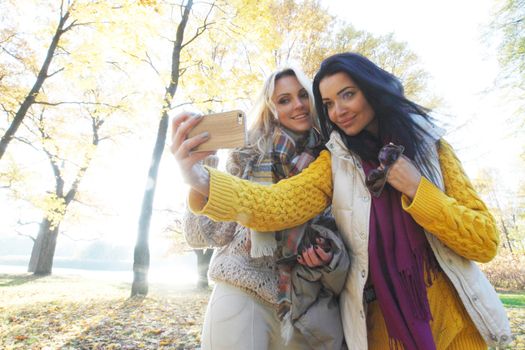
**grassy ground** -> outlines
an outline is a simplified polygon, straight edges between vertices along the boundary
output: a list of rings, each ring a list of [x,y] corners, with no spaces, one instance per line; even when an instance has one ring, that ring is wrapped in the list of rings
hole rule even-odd
[[[200,339],[200,330],[206,305],[210,291],[197,291],[189,287],[179,287],[163,285],[151,285],[148,298],[129,298],[131,288],[128,283],[117,283],[70,276],[52,276],[39,278],[29,275],[16,275],[0,274],[0,349],[199,349]]]
[[[500,298],[505,306],[505,307],[510,308],[525,308],[525,292],[518,293],[516,292],[501,292],[500,294]]]
[[[0,349],[199,349],[200,331],[209,291],[198,291],[188,287],[180,287],[165,285],[151,285],[148,297],[129,299],[130,284],[82,278],[75,276],[52,276],[39,278],[26,274],[0,274]],[[500,296],[508,311],[515,339],[510,349],[525,349],[525,293],[501,293]]]
[[[525,349],[525,291],[517,292],[503,292],[502,290],[499,294],[501,300],[507,310],[508,316],[511,323],[512,332],[514,337],[514,342],[507,349],[518,349],[522,350]]]

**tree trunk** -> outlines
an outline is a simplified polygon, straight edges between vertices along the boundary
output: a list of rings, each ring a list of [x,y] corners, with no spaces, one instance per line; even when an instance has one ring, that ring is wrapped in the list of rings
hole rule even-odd
[[[180,65],[180,55],[186,26],[193,3],[193,0],[189,0],[185,7],[181,20],[177,28],[176,39],[174,43],[172,54],[172,62],[171,79],[166,91],[162,108],[162,116],[158,127],[156,140],[150,166],[140,214],[137,241],[134,251],[134,262],[133,266],[134,276],[132,287],[131,296],[142,295],[147,295],[148,291],[148,283],[147,278],[150,261],[149,247],[148,243],[152,209],[156,186],[158,170],[165,143],[169,117],[166,111],[170,110],[171,102],[177,89],[180,75],[179,69]]]
[[[54,227],[51,227],[51,223],[46,217],[42,221],[36,241],[34,243],[28,268],[28,272],[32,272],[36,275],[50,275],[52,272],[53,261],[54,257],[57,240],[58,231],[59,229],[58,225]]]
[[[207,275],[209,267],[210,260],[213,253],[213,249],[195,249],[194,251],[197,256],[197,262],[198,278],[197,287],[200,289],[208,289],[208,279]]]
[[[504,233],[508,247],[512,255],[514,255],[513,249],[510,238],[508,230],[503,218],[503,213],[500,218],[502,227],[502,229]],[[501,213],[501,210],[500,211]]]
[[[65,33],[64,26],[69,16],[69,12],[68,10],[60,20],[50,45],[45,59],[39,72],[36,80],[32,88],[21,104],[16,114],[7,130],[0,140],[0,159],[2,158],[9,144],[26,115],[28,110],[35,101],[35,99],[39,92],[45,80],[49,77],[48,70],[50,66],[61,37]]]
[[[149,268],[150,260],[149,246],[148,242],[153,203],[155,192],[159,165],[164,147],[166,136],[168,120],[168,114],[164,112],[158,127],[157,137],[151,161],[151,165],[148,174],[148,178],[142,204],[138,231],[137,242],[134,251],[134,262],[133,267],[134,277],[132,287],[131,296],[140,295],[147,295],[148,291],[148,285],[147,276]]]

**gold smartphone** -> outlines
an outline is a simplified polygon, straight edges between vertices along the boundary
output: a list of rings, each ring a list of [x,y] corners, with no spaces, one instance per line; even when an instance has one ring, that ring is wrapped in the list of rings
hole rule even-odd
[[[246,120],[245,113],[240,110],[233,110],[231,111],[205,115],[199,124],[189,133],[188,137],[194,136],[206,131],[209,133],[209,140],[191,150],[194,151],[212,151],[220,149],[228,149],[240,147],[244,147],[246,144]]]

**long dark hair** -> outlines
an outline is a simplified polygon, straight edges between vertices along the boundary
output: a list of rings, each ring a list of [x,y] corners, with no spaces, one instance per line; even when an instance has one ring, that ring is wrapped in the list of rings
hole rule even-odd
[[[377,160],[378,152],[381,146],[389,142],[405,146],[405,153],[410,159],[415,159],[416,154],[423,155],[428,146],[424,140],[430,134],[414,120],[410,114],[417,114],[432,123],[428,114],[429,110],[409,100],[404,96],[402,83],[393,75],[379,67],[364,56],[349,52],[334,55],[324,60],[313,81],[313,92],[323,137],[326,141],[334,130],[339,133],[347,148],[355,153],[365,160]],[[379,127],[378,138],[365,130],[354,136],[348,136],[330,120],[319,90],[319,85],[322,79],[340,72],[346,73],[357,85],[374,111]],[[425,157],[421,157],[423,167],[428,167]]]

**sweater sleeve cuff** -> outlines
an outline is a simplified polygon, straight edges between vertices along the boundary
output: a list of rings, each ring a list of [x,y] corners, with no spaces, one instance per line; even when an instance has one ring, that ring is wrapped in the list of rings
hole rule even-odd
[[[405,211],[412,215],[412,216],[417,222],[424,221],[428,221],[441,216],[443,206],[448,200],[450,198],[426,178],[422,177],[415,195],[412,201],[405,195],[402,196],[402,206]]]
[[[210,174],[210,191],[208,198],[192,190],[189,195],[188,202],[189,209],[195,214],[200,215],[205,215],[217,221],[232,221],[231,208],[232,203],[237,203],[238,200],[231,187],[234,187],[236,178],[230,175],[209,167],[205,167]]]

